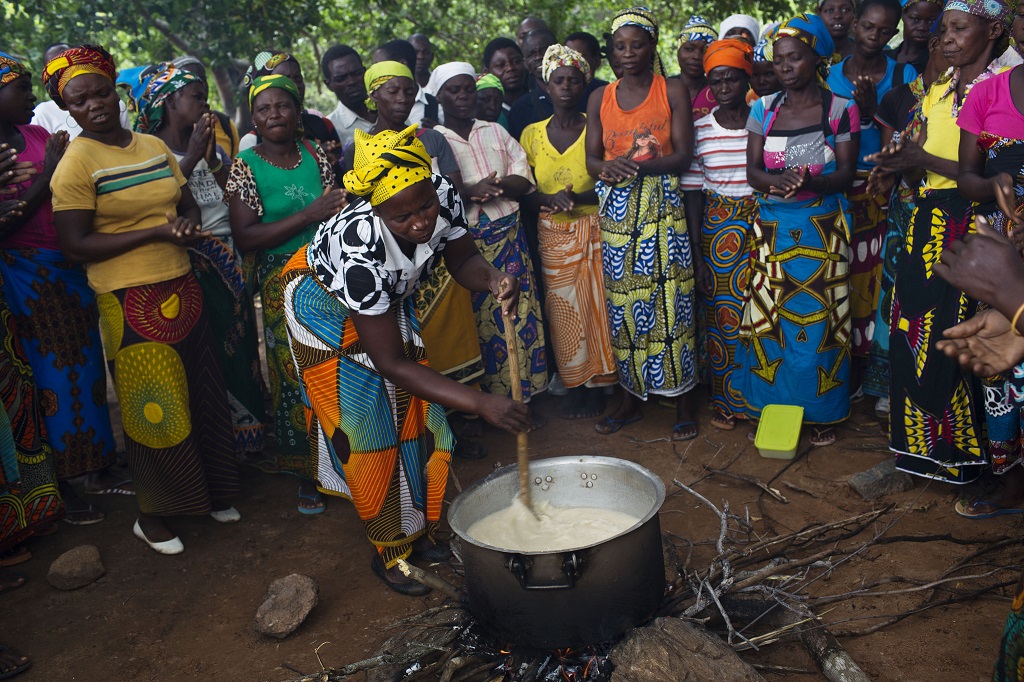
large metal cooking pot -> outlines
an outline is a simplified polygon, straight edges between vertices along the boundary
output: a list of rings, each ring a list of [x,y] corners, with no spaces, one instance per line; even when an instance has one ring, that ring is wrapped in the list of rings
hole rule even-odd
[[[545,649],[585,645],[615,638],[652,616],[664,594],[664,566],[658,513],[665,499],[665,486],[654,474],[633,462],[610,457],[563,457],[532,461],[530,469],[533,501],[547,500],[554,505],[609,508],[639,517],[637,525],[601,543],[554,552],[521,552],[480,543],[466,533],[474,522],[509,505],[519,492],[516,466],[505,467],[467,488],[451,505],[448,516],[453,531],[459,536],[470,608],[483,627],[500,641]]]

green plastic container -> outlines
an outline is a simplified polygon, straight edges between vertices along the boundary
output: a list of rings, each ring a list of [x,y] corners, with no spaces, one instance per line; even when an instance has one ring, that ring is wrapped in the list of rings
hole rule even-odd
[[[763,408],[755,439],[755,445],[763,458],[791,459],[795,457],[799,441],[804,411],[804,407],[778,404],[770,404]]]

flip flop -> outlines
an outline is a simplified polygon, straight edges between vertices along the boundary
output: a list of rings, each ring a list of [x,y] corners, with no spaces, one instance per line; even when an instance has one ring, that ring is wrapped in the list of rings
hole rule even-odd
[[[970,519],[978,520],[991,518],[1003,515],[1009,515],[1024,514],[1024,509],[1020,508],[1006,507],[985,501],[980,498],[978,498],[969,505],[965,504],[966,500],[961,499],[955,504],[954,509],[959,516]],[[993,507],[996,511],[980,514],[972,514],[967,511],[968,506],[975,506],[980,504]]]
[[[77,526],[83,526],[94,525],[102,522],[105,518],[103,512],[95,508],[89,503],[85,509],[72,510],[68,510],[63,520],[70,525]]]
[[[692,435],[677,437],[676,433],[687,427],[692,426],[696,427],[698,422],[692,421],[683,421],[674,425],[672,433],[671,440],[675,442],[681,442],[695,439],[698,435],[698,430],[695,428]]]
[[[31,660],[26,660],[26,662],[0,674],[0,680],[11,678],[30,668],[32,664]],[[5,655],[10,655],[12,659],[16,660],[19,658],[28,658],[22,656],[20,657],[15,655],[12,649],[6,646],[0,645],[0,656]]]
[[[608,417],[603,418],[596,423],[594,428],[599,434],[606,435],[610,435],[616,433],[624,426],[640,421],[643,417],[642,413],[638,413],[631,417],[626,419],[616,419]],[[602,423],[607,430],[601,430]]]
[[[836,443],[837,437],[834,428],[830,427],[820,429],[818,428],[812,428],[812,434],[810,440],[813,447],[826,447]],[[830,436],[824,439],[821,434],[825,433],[830,431]]]
[[[300,505],[296,507],[300,513],[304,515],[316,515],[324,513],[326,510],[326,505],[318,507],[304,507]],[[305,494],[300,490],[298,494],[299,499],[308,500],[314,503],[324,503],[324,495],[318,491],[313,495],[309,495]]]
[[[0,552],[0,567],[6,567],[20,564],[31,559],[32,555],[28,548],[23,545],[18,545],[6,551]]]
[[[716,411],[711,421],[711,425],[720,430],[727,431],[735,430],[736,425],[736,417],[732,415],[725,415]]]
[[[28,578],[26,574],[16,571],[4,571],[0,576],[0,594],[15,590],[21,587],[27,582]],[[6,582],[7,586],[2,585]]]
[[[131,478],[125,478],[105,488],[98,490],[89,490],[87,487],[83,489],[86,494],[93,495],[111,495],[115,494],[131,496],[135,496],[136,492],[129,488],[123,487],[134,482]]]

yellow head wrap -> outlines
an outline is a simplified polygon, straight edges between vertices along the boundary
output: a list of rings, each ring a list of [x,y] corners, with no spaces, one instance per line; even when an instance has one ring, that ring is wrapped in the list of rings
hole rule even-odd
[[[397,77],[404,77],[414,80],[411,70],[402,63],[394,61],[382,61],[373,64],[365,71],[364,82],[367,93],[366,105],[369,110],[373,111],[377,109],[376,103],[369,96],[390,80]]]
[[[417,125],[415,124],[399,132],[388,130],[372,135],[356,129],[354,141],[354,169],[344,174],[343,181],[346,189],[354,194],[369,198],[371,205],[377,206],[403,190],[431,176],[431,159],[424,146],[416,136]]]

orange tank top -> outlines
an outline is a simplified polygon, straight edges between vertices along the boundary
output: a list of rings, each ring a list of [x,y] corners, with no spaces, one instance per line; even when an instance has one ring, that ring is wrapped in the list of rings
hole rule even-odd
[[[671,110],[668,98],[665,78],[655,74],[647,96],[639,106],[630,110],[624,110],[619,106],[616,96],[617,87],[621,81],[617,81],[606,86],[601,106],[600,117],[603,132],[604,154],[605,160],[624,156],[638,162],[663,157],[672,153],[671,132]]]

